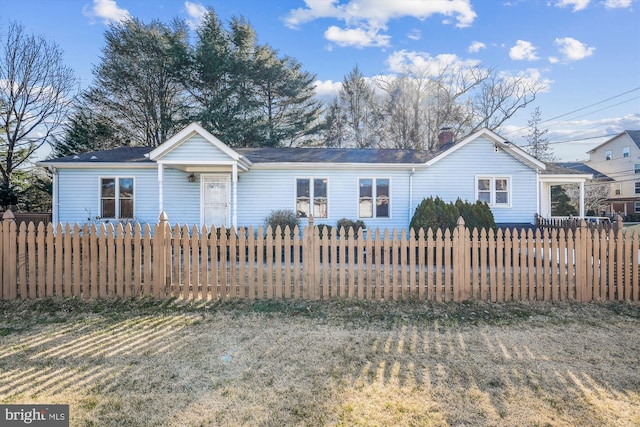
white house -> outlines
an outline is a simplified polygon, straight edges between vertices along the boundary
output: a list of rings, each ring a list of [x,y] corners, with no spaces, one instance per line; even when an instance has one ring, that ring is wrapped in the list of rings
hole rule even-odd
[[[640,215],[640,130],[626,130],[602,143],[588,152],[590,157],[585,164],[610,178],[610,193],[608,201],[609,209],[607,213],[612,215],[618,213],[626,217],[631,214]]]
[[[552,185],[579,183],[582,189],[590,175],[542,163],[490,130],[483,129],[457,142],[445,142],[436,152],[391,149],[275,148],[231,148],[194,122],[158,147],[125,147],[52,159],[38,163],[53,172],[53,222],[84,223],[88,221],[135,221],[139,223],[156,223],[161,211],[166,212],[170,223],[224,226],[259,226],[273,209],[295,210],[302,219],[312,214],[316,224],[324,223],[333,225],[342,218],[363,220],[369,228],[407,228],[417,205],[426,197],[437,196],[448,202],[459,198],[470,201],[482,200],[488,203],[498,224],[533,224],[536,215],[550,217],[550,189]],[[581,217],[585,213],[581,202]]]

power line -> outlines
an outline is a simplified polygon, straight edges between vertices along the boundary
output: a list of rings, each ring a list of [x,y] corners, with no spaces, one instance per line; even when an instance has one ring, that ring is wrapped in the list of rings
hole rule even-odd
[[[633,89],[626,91],[622,93],[605,99],[589,105],[560,115],[540,122],[540,124],[549,122],[550,121],[581,111],[603,103],[608,101],[625,95],[635,91],[640,90],[640,86]]]
[[[640,86],[631,89],[626,91],[622,93],[612,96],[600,101],[591,104],[551,118],[540,122],[539,124],[547,123],[554,120],[579,112],[592,107],[609,101],[639,90],[640,90]],[[640,98],[638,97],[632,98],[596,111],[584,114],[577,117],[581,117],[585,115],[594,113],[602,110],[608,108],[620,105],[620,104],[634,100]],[[517,133],[528,128],[528,126],[506,132],[505,135],[509,135],[515,133]],[[557,125],[568,122],[567,121],[563,121],[553,125]]]

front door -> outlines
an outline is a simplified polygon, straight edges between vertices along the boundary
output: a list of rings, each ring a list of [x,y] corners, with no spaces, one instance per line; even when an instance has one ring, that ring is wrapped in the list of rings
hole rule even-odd
[[[214,226],[217,227],[224,226],[228,228],[230,212],[229,213],[230,204],[229,177],[220,175],[201,175],[201,198],[202,224],[208,227]]]

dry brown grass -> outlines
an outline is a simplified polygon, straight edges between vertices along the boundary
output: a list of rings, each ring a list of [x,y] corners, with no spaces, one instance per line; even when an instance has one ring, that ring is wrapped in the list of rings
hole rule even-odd
[[[70,403],[72,426],[282,426],[286,425],[393,426],[640,426],[640,306],[632,304],[584,305],[558,304],[466,304],[374,303],[335,301],[326,303],[282,302],[191,304],[161,304],[143,300],[90,302],[46,300],[28,303],[0,303],[0,403]]]

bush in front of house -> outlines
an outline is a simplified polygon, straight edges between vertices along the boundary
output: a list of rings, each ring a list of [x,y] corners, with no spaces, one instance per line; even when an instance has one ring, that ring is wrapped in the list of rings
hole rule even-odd
[[[360,229],[366,229],[365,223],[361,220],[353,220],[346,218],[342,218],[337,221],[336,228],[338,229],[338,233],[341,228],[344,228],[348,236],[357,236]]]
[[[299,220],[296,214],[293,210],[283,209],[273,210],[265,219],[265,225],[271,227],[274,234],[276,229],[279,225],[281,227],[281,231],[284,233],[286,227],[288,226],[293,234],[295,227],[299,226]]]
[[[418,205],[410,222],[410,227],[418,234],[420,228],[431,229],[434,233],[439,229],[445,230],[448,229],[452,231],[456,227],[458,218],[461,217],[465,220],[465,226],[471,230],[475,228],[479,230],[483,228],[487,229],[491,228],[495,230],[496,226],[493,215],[489,207],[486,203],[480,202],[472,203],[458,199],[455,203],[449,202],[447,203],[438,197],[430,197],[425,199]]]

